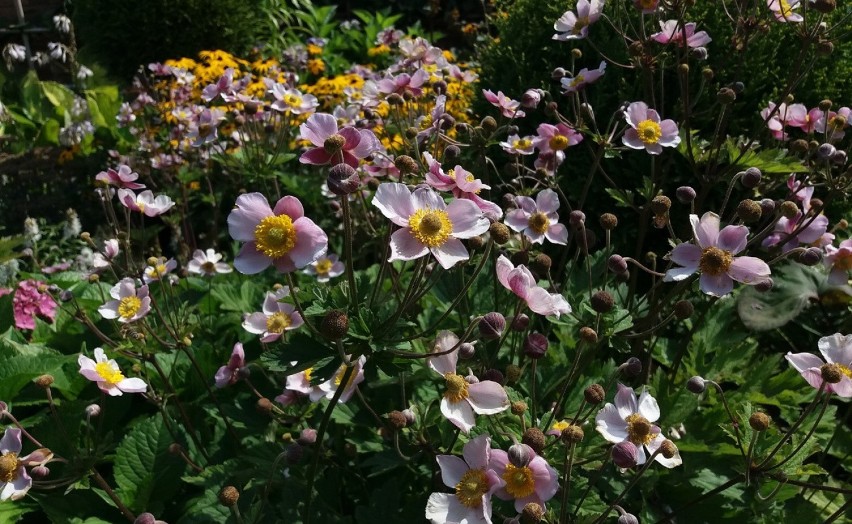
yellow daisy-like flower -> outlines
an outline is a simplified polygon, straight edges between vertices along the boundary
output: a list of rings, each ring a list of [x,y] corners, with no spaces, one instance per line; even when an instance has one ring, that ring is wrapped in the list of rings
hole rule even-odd
[[[307,61],[307,68],[310,73],[317,76],[324,72],[326,68],[325,62],[321,59],[312,59]]]

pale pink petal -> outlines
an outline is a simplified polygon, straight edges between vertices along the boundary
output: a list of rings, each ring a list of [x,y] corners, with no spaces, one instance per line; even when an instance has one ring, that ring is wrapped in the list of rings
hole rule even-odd
[[[649,118],[649,110],[647,104],[640,101],[631,103],[625,111],[624,113],[627,121],[634,129],[639,123]]]
[[[485,380],[474,384],[470,384],[468,388],[470,405],[477,414],[491,415],[504,411],[509,407],[509,402],[507,394],[503,387],[497,383],[489,380]]]
[[[446,354],[427,358],[427,363],[429,367],[443,376],[449,373],[456,373],[456,369],[458,357],[458,352],[454,351]],[[433,352],[443,352],[455,347],[459,340],[457,336],[451,332],[446,330],[441,330],[437,335],[434,347]]]
[[[539,192],[536,198],[536,206],[538,211],[546,214],[555,213],[558,209],[560,204],[558,194],[554,191],[550,189],[546,189],[540,192]]]
[[[769,266],[761,259],[754,257],[736,257],[732,262],[727,272],[728,277],[745,284],[755,284],[764,281],[771,274]]]
[[[405,185],[398,183],[383,183],[378,188],[372,201],[373,205],[379,209],[386,218],[390,219],[393,223],[402,227],[407,227],[409,218],[415,211],[413,199],[410,191]]]
[[[390,245],[391,251],[389,261],[402,260],[412,260],[429,254],[429,248],[412,236],[409,229],[400,229],[392,234]]]
[[[696,241],[699,247],[703,249],[716,246],[720,227],[720,221],[719,216],[711,212],[705,212],[699,220],[697,215],[690,215],[690,220]]]
[[[314,165],[325,165],[332,161],[332,155],[328,153],[325,149],[320,147],[310,149],[302,154],[299,158],[300,163]]]
[[[267,323],[267,317],[264,313],[256,312],[247,317],[242,324],[242,327],[247,331],[254,334],[262,334],[266,331]]]
[[[322,229],[317,226],[312,220],[306,217],[301,217],[293,223],[296,233],[296,238],[295,245],[287,254],[297,269],[301,269],[317,259],[325,253],[327,249],[328,238]]]
[[[509,280],[510,276],[510,272],[514,269],[514,265],[510,262],[508,258],[503,255],[500,255],[497,260],[496,265],[496,272],[498,280],[506,289],[512,289]]]
[[[698,267],[697,266],[693,267],[673,268],[667,271],[663,280],[666,282],[676,282],[681,281],[685,279],[694,274]]]
[[[120,304],[119,300],[112,300],[99,307],[98,311],[101,316],[106,319],[115,319],[119,317],[118,308]]]
[[[657,401],[649,394],[647,390],[643,390],[638,399],[638,412],[650,422],[654,422],[658,420],[660,416],[660,410]]]
[[[330,136],[338,132],[337,120],[333,115],[322,113],[315,113],[304,123],[300,125],[300,133],[303,138],[308,140],[315,146],[322,147],[326,139]]]
[[[476,204],[470,200],[456,199],[447,206],[446,211],[451,222],[453,230],[452,235],[457,238],[465,239],[480,235],[489,229],[490,223]]]
[[[249,242],[255,240],[255,229],[262,219],[272,215],[273,213],[266,198],[261,193],[248,193],[239,196],[235,204],[236,208],[229,215],[227,220],[229,229],[230,236],[235,240],[242,242]]]
[[[617,392],[614,399],[615,405],[621,418],[625,419],[630,415],[638,412],[638,406],[635,393],[632,389],[620,383],[617,385]]]
[[[522,209],[514,209],[506,212],[505,224],[517,232],[522,232],[529,227],[529,213],[528,213]]]
[[[147,385],[142,379],[138,378],[125,378],[125,379],[117,383],[116,387],[124,392],[131,393],[144,393],[147,389]]]
[[[278,201],[273,210],[274,215],[287,215],[294,221],[304,216],[304,210],[300,200],[292,196],[285,196]]]
[[[490,437],[483,434],[468,442],[463,449],[463,457],[468,466],[472,469],[487,469],[490,458]],[[456,484],[447,484],[448,486],[452,487]]]
[[[670,259],[675,263],[690,269],[690,274],[698,268],[702,252],[701,248],[691,243],[682,243],[675,246],[670,255]]]
[[[736,254],[745,249],[747,243],[748,227],[740,225],[741,226],[728,225],[719,232],[717,239],[717,247],[730,252]]]
[[[833,384],[831,384],[831,388],[838,396],[846,398],[852,397],[852,378],[845,375],[843,375],[840,382]]]
[[[568,236],[568,231],[567,227],[563,224],[556,223],[550,226],[544,235],[550,242],[563,245],[567,244]]]
[[[626,440],[628,436],[626,423],[619,413],[618,409],[613,404],[607,403],[604,408],[599,411],[595,418],[596,424],[596,429],[608,442],[617,443]]]
[[[439,194],[428,188],[422,187],[414,190],[412,197],[413,202],[416,209],[424,209],[443,210],[446,208],[446,204]]]
[[[469,259],[469,254],[461,241],[455,238],[450,238],[440,246],[430,249],[435,258],[444,269],[450,269],[458,263]]]
[[[11,453],[19,454],[22,449],[21,430],[18,428],[10,427],[5,430],[3,437],[0,440],[0,451],[4,454],[12,452]]]
[[[439,466],[444,484],[449,487],[455,487],[460,481],[463,475],[470,469],[463,459],[456,456],[450,455],[439,455],[435,458]]]
[[[254,242],[250,242],[243,245],[239,253],[234,260],[234,266],[240,273],[247,274],[255,274],[261,272],[272,264],[271,258],[258,251]]]
[[[714,276],[704,273],[700,275],[699,286],[702,291],[713,296],[721,297],[726,295],[733,290],[733,281],[731,277],[725,274]]]
[[[454,425],[467,434],[475,424],[475,417],[474,412],[469,403],[465,400],[457,402],[451,402],[446,398],[442,398],[440,408],[443,415]]]
[[[627,129],[622,137],[623,144],[633,149],[646,149],[646,144],[639,137],[638,132],[632,128]]]
[[[852,335],[843,335],[837,332],[836,334],[818,339],[818,348],[827,362],[841,364],[848,367],[852,364]]]

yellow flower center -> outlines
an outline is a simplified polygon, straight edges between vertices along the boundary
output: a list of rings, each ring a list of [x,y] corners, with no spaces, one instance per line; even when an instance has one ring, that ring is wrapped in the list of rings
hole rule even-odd
[[[122,373],[108,362],[100,362],[95,365],[95,372],[109,385],[114,385],[120,382],[125,378]]]
[[[316,272],[321,275],[325,275],[329,273],[333,265],[333,263],[328,258],[324,258],[316,263],[315,268]]]
[[[627,426],[628,440],[635,445],[638,446],[644,445],[650,443],[653,439],[651,432],[652,426],[650,422],[644,417],[638,413],[633,413],[626,418]]]
[[[581,33],[582,29],[588,26],[590,22],[588,17],[578,17],[572,30],[573,35],[578,35]]]
[[[137,201],[136,204],[139,210],[139,212],[144,212],[146,205],[142,202]]]
[[[118,312],[121,318],[128,319],[136,315],[141,307],[142,301],[136,296],[126,296],[119,301]]]
[[[482,498],[488,491],[490,487],[487,477],[482,469],[469,469],[462,477],[455,487],[456,495],[457,499],[465,506],[469,508],[479,508],[482,504]]]
[[[528,224],[530,228],[534,231],[539,234],[544,234],[548,230],[549,224],[549,220],[546,214],[541,212],[537,212],[532,214],[528,220]]]
[[[208,261],[204,262],[201,266],[202,271],[207,273],[211,273],[215,272],[215,263]]]
[[[17,479],[19,462],[17,458],[17,453],[10,452],[0,456],[0,482],[4,482],[7,483],[12,482]]]
[[[699,268],[701,272],[713,276],[717,276],[726,273],[732,264],[733,258],[731,253],[716,247],[710,247],[703,250],[699,263]]]
[[[306,368],[308,369],[304,370],[304,376],[306,381],[309,382],[311,381],[312,374],[313,370],[313,368]]]
[[[283,101],[289,106],[294,107],[299,107],[302,103],[302,98],[297,95],[293,94],[288,94],[284,96]]]
[[[505,489],[513,498],[518,499],[526,497],[532,494],[535,488],[535,482],[532,470],[527,466],[521,467],[517,467],[510,463],[507,465],[502,477],[506,484]]]
[[[839,369],[841,373],[847,377],[852,378],[852,369],[851,369],[847,366],[843,364],[835,363],[834,365]]]
[[[577,76],[573,78],[569,84],[570,87],[576,87],[583,83],[585,80],[583,75],[577,75]]]
[[[267,332],[272,333],[279,334],[283,333],[286,328],[290,326],[292,322],[290,316],[281,312],[276,312],[268,317],[266,322]]]
[[[334,381],[335,386],[340,387],[341,383],[346,370],[346,365],[341,365],[338,371],[335,376]],[[345,386],[347,388],[352,385],[353,382],[356,377],[357,373],[356,371],[353,371]]]
[[[569,146],[569,141],[567,136],[559,134],[552,137],[549,141],[550,148],[556,151],[560,151],[565,149]]]
[[[165,264],[162,263],[148,268],[148,277],[154,280],[159,280],[163,276],[167,274],[168,270]]]
[[[468,387],[469,386],[462,376],[452,373],[446,373],[445,378],[446,389],[444,396],[447,400],[453,403],[459,402],[469,397]]]
[[[418,209],[409,219],[409,225],[412,235],[421,243],[431,248],[437,247],[443,245],[450,237],[453,226],[446,211],[442,210],[422,209]]]
[[[792,13],[792,8],[789,3],[785,0],[779,0],[779,11],[781,15],[785,18],[789,17]]]
[[[529,148],[532,144],[532,141],[528,139],[523,138],[521,139],[515,140],[512,145],[513,145],[513,148],[518,149],[525,149]]]
[[[557,431],[561,433],[566,428],[570,427],[570,423],[564,420],[560,421],[556,421],[551,427],[551,430],[553,430]]]
[[[265,255],[272,258],[278,258],[289,252],[296,245],[296,232],[291,218],[288,215],[266,216],[255,228],[255,234],[257,250],[261,252]]]
[[[645,120],[640,122],[636,127],[636,130],[640,139],[646,144],[656,144],[662,136],[661,128],[659,124],[651,120]]]

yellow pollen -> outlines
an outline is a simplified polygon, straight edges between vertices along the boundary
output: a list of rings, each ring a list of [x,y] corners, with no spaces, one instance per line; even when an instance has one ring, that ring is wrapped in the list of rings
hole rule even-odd
[[[156,280],[160,279],[163,276],[167,275],[168,270],[165,264],[158,264],[154,266],[151,266],[148,270],[148,274],[149,278]]]
[[[519,468],[510,463],[508,463],[502,477],[506,484],[505,489],[513,498],[518,499],[526,497],[532,494],[535,488],[535,481],[532,470],[527,466]]]
[[[779,12],[784,18],[788,18],[792,13],[792,9],[789,3],[785,0],[779,0]]]
[[[328,258],[324,258],[316,263],[315,268],[316,272],[321,275],[325,275],[329,273],[333,265],[333,263]]]
[[[136,296],[128,296],[121,299],[118,306],[118,313],[121,318],[128,319],[136,315],[141,307],[142,303],[140,299]]]
[[[644,144],[656,144],[662,136],[661,128],[659,124],[651,120],[645,120],[638,123],[636,130],[640,139]]]
[[[588,26],[590,22],[588,17],[578,17],[572,30],[572,34],[578,35],[581,33],[582,29]]]
[[[552,424],[551,429],[557,431],[561,433],[566,428],[570,427],[570,423],[564,420],[560,421],[558,421]]]
[[[290,326],[292,322],[290,316],[281,312],[276,312],[268,317],[266,322],[267,332],[272,333],[279,334],[283,333],[286,328]]]
[[[651,423],[644,417],[637,413],[633,413],[626,418],[627,426],[628,440],[635,445],[638,446],[644,445],[649,443],[653,440],[653,436],[651,432]]]
[[[283,101],[288,105],[292,107],[299,107],[302,103],[302,98],[294,94],[288,94],[284,96]]]
[[[0,482],[4,482],[7,483],[12,482],[17,479],[19,462],[17,458],[17,453],[10,452],[0,456]]]
[[[571,87],[576,87],[584,82],[585,80],[583,75],[578,75],[572,79],[569,85]]]
[[[418,209],[409,219],[409,225],[411,233],[418,241],[430,248],[438,247],[442,245],[449,239],[452,232],[453,226],[446,211],[442,210],[424,209]]]
[[[560,151],[566,149],[569,144],[568,136],[557,134],[552,137],[549,141],[550,148],[556,151]]]
[[[109,385],[115,385],[122,381],[125,378],[121,372],[113,367],[109,362],[100,362],[95,365],[95,372]]]
[[[842,373],[847,377],[852,378],[852,369],[845,365],[837,363],[833,364],[838,367],[841,372]]]
[[[539,234],[544,234],[548,230],[549,226],[549,220],[545,213],[537,212],[532,214],[528,220],[529,227],[534,231]]]
[[[269,257],[273,258],[277,258],[281,257],[290,251],[296,245],[296,232],[291,218],[288,215],[266,216],[255,228],[255,234],[257,250]]]
[[[306,368],[308,369],[304,370],[304,376],[306,381],[310,382],[313,370],[313,368]]]
[[[459,402],[469,397],[468,387],[469,386],[462,376],[452,373],[445,374],[446,391],[443,396],[449,401],[453,403]]]
[[[516,149],[525,149],[529,148],[532,144],[532,141],[531,141],[527,139],[519,139],[514,141],[512,145]]]
[[[732,264],[733,258],[731,253],[716,247],[710,247],[703,250],[699,263],[699,268],[701,272],[713,276],[717,276],[726,273]]]
[[[489,482],[483,470],[479,469],[471,469],[464,473],[459,482],[455,485],[456,497],[463,505],[469,508],[479,508],[482,504],[482,497],[489,491]]]
[[[140,212],[144,212],[146,206],[145,205],[143,202],[138,202],[137,200],[136,204]]]
[[[339,369],[335,376],[334,381],[335,386],[339,387],[341,384],[343,376],[346,370],[346,366],[342,365]],[[350,387],[357,375],[357,371],[353,371],[345,387]]]

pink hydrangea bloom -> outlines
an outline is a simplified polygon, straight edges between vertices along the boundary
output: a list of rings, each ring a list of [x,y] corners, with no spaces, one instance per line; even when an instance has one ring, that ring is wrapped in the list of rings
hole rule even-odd
[[[237,197],[236,207],[228,217],[229,234],[235,240],[246,243],[241,249],[234,262],[235,269],[244,274],[257,274],[273,264],[280,272],[289,273],[306,266],[320,257],[326,252],[328,239],[325,233],[310,219],[305,217],[302,205],[297,198],[287,195],[277,202],[274,209],[270,207],[266,198],[259,193],[248,193]]]
[[[168,195],[159,195],[155,197],[152,191],[146,190],[137,195],[132,190],[122,188],[118,190],[118,197],[121,203],[130,210],[140,212],[149,217],[154,217],[163,214],[173,207],[174,203]]]
[[[117,170],[110,168],[105,171],[98,173],[95,178],[95,180],[104,184],[127,189],[132,190],[145,188],[145,185],[134,182],[139,177],[138,173],[133,172],[129,166],[120,163]]]
[[[111,396],[120,396],[124,393],[144,393],[147,389],[146,383],[138,378],[125,378],[115,360],[107,358],[102,348],[94,348],[95,361],[82,354],[78,356],[79,371],[85,378],[96,383],[101,391]]]
[[[430,368],[444,377],[446,388],[440,406],[442,414],[454,425],[467,434],[475,424],[475,414],[489,415],[499,413],[509,408],[509,400],[506,392],[501,385],[493,381],[485,380],[470,384],[460,375],[455,372],[458,359],[458,351],[453,351],[449,353],[428,358],[427,363]],[[440,331],[437,336],[433,353],[445,352],[458,345],[459,337],[448,331]]]
[[[345,163],[354,168],[358,167],[359,159],[363,159],[381,148],[381,144],[372,131],[347,127],[338,130],[337,119],[332,115],[324,113],[317,113],[310,116],[306,122],[300,125],[300,137],[311,142],[315,147],[309,149],[299,157],[300,162],[305,164],[320,165]]]
[[[840,381],[834,384],[826,383],[824,390],[829,393],[834,393],[841,397],[847,398],[852,397],[852,335],[843,335],[837,333],[833,335],[821,338],[817,344],[824,361],[815,355],[808,353],[796,353],[788,352],[785,357],[811,386],[818,389],[823,385],[821,368],[826,365],[834,365],[841,375]]]
[[[525,112],[519,109],[520,107],[520,102],[507,97],[501,90],[496,94],[489,90],[482,90],[483,94],[488,102],[501,110],[501,114],[506,117],[512,119],[517,118],[521,118],[525,116]]]
[[[193,259],[188,262],[187,267],[188,273],[197,274],[208,276],[213,276],[217,274],[225,274],[230,273],[234,270],[227,263],[221,262],[223,256],[211,248],[209,248],[205,251],[198,249],[193,252]]]
[[[799,14],[793,11],[798,8],[800,1],[798,0],[767,0],[767,5],[772,12],[776,20],[780,22],[789,22],[796,23],[801,22],[805,19]]]
[[[568,74],[559,81],[563,89],[563,93],[568,93],[575,92],[589,84],[596,82],[601,77],[605,74],[606,62],[602,61],[597,69],[589,70],[587,67],[582,69],[575,75]]]
[[[31,279],[19,282],[18,286],[13,297],[13,311],[16,328],[21,329],[34,330],[36,326],[35,318],[39,317],[52,323],[55,319],[58,305],[46,290],[46,284]]]
[[[451,191],[456,198],[469,200],[475,203],[486,217],[493,220],[499,220],[503,214],[502,209],[496,204],[482,198],[478,195],[483,189],[487,190],[491,187],[483,183],[470,172],[458,165],[444,173],[440,163],[428,153],[422,153],[429,169],[425,176],[426,183],[439,191]]]
[[[515,267],[504,255],[500,255],[496,263],[496,271],[499,282],[507,289],[526,302],[527,306],[534,312],[546,316],[553,315],[558,318],[561,314],[566,314],[572,311],[571,307],[562,295],[555,293],[551,293],[536,284],[536,280],[528,268],[522,265]]]
[[[682,47],[684,46],[684,37],[686,46],[693,48],[704,46],[713,40],[709,36],[705,31],[695,32],[696,24],[692,22],[681,25],[678,20],[659,21],[661,31],[651,35],[651,39],[662,44],[668,44],[672,43]]]
[[[307,274],[316,276],[318,282],[327,282],[332,278],[339,276],[344,273],[345,267],[344,263],[339,260],[337,254],[330,254],[320,258],[306,267],[304,271]]]
[[[262,335],[260,341],[264,343],[271,343],[280,338],[284,333],[298,328],[304,323],[302,318],[293,305],[281,302],[282,299],[290,294],[289,288],[283,287],[275,292],[267,292],[261,312],[256,312],[247,316],[242,324],[244,329],[250,333]]]
[[[825,247],[825,253],[824,262],[829,272],[828,282],[833,285],[842,285],[847,284],[849,271],[852,270],[852,239],[848,239],[841,242],[838,247],[831,245]]]
[[[26,468],[45,464],[53,458],[53,453],[46,448],[40,448],[25,456],[20,455],[23,448],[20,428],[12,427],[7,427],[0,442],[0,456],[6,464],[10,462],[15,466],[9,471],[3,471],[8,475],[0,480],[0,503],[8,500],[17,501],[24,497],[32,486],[32,479],[27,472]]]
[[[487,231],[490,223],[474,202],[464,199],[454,199],[448,206],[437,193],[427,188],[418,188],[412,193],[404,184],[394,183],[384,183],[379,186],[372,202],[386,217],[401,228],[391,235],[391,255],[388,261],[401,260],[412,260],[425,256],[431,252],[445,270],[469,258],[469,254],[460,240],[480,235]]]
[[[132,322],[142,318],[151,310],[151,299],[149,295],[149,290],[147,285],[143,285],[137,291],[134,279],[130,278],[125,278],[111,288],[110,295],[114,300],[109,301],[100,307],[98,311],[104,319],[116,319],[122,323]]]
[[[505,223],[514,230],[525,234],[532,243],[542,243],[545,238],[550,242],[565,245],[568,238],[568,231],[565,225],[558,223],[559,198],[555,191],[548,188],[538,193],[535,200],[526,196],[516,196],[515,201],[519,208],[507,211]]]
[[[690,215],[695,243],[681,243],[674,248],[669,257],[675,263],[682,267],[669,269],[663,280],[667,282],[683,280],[697,271],[701,271],[700,282],[700,289],[710,295],[721,297],[732,291],[734,281],[750,285],[758,284],[770,277],[770,267],[762,260],[755,257],[734,257],[746,247],[749,230],[746,226],[738,226],[728,225],[720,231],[720,218],[715,213],[707,212],[700,218],[694,214]]]
[[[526,466],[518,467],[511,463],[506,452],[502,450],[492,450],[489,465],[504,482],[502,486],[495,491],[495,496],[503,500],[514,500],[515,511],[521,512],[526,504],[535,503],[546,509],[545,502],[553,498],[558,489],[558,472],[548,464],[546,460],[533,452],[534,456]]]
[[[604,0],[578,0],[576,7],[577,12],[569,11],[565,12],[554,24],[554,30],[558,32],[553,37],[554,40],[559,40],[563,41],[586,38],[588,34],[588,27],[599,19],[602,13],[604,6]]]
[[[542,153],[546,153],[555,152],[560,153],[569,147],[579,144],[583,140],[583,136],[573,128],[561,123],[556,125],[541,123],[537,129],[537,136],[534,142],[535,147]]]
[[[663,147],[676,147],[681,141],[676,123],[672,119],[661,120],[659,115],[655,110],[651,109],[643,102],[632,102],[623,113],[630,127],[625,132],[621,141],[627,146],[634,149],[644,149],[651,154],[660,154]]]
[[[222,388],[234,384],[239,381],[240,377],[239,373],[240,369],[246,366],[244,349],[241,343],[237,342],[232,349],[232,353],[227,364],[219,368],[216,373],[214,379],[216,388]]]
[[[436,459],[441,470],[441,479],[447,487],[454,489],[454,493],[432,493],[429,497],[424,515],[434,524],[444,524],[452,522],[473,524],[478,523],[491,523],[492,510],[491,497],[497,489],[501,488],[505,483],[491,467],[491,459],[490,436],[480,435],[465,444],[461,457],[450,455],[438,455]]]
[[[660,410],[657,402],[644,388],[638,399],[633,389],[618,383],[618,390],[615,396],[615,404],[607,403],[596,416],[596,429],[608,442],[617,443],[628,441],[635,445],[637,449],[637,464],[644,464],[649,454],[653,454],[666,439],[658,426],[652,424],[660,418]],[[682,464],[681,455],[677,452],[672,458],[667,459],[661,454],[656,455],[655,461],[667,468],[672,468]]]

